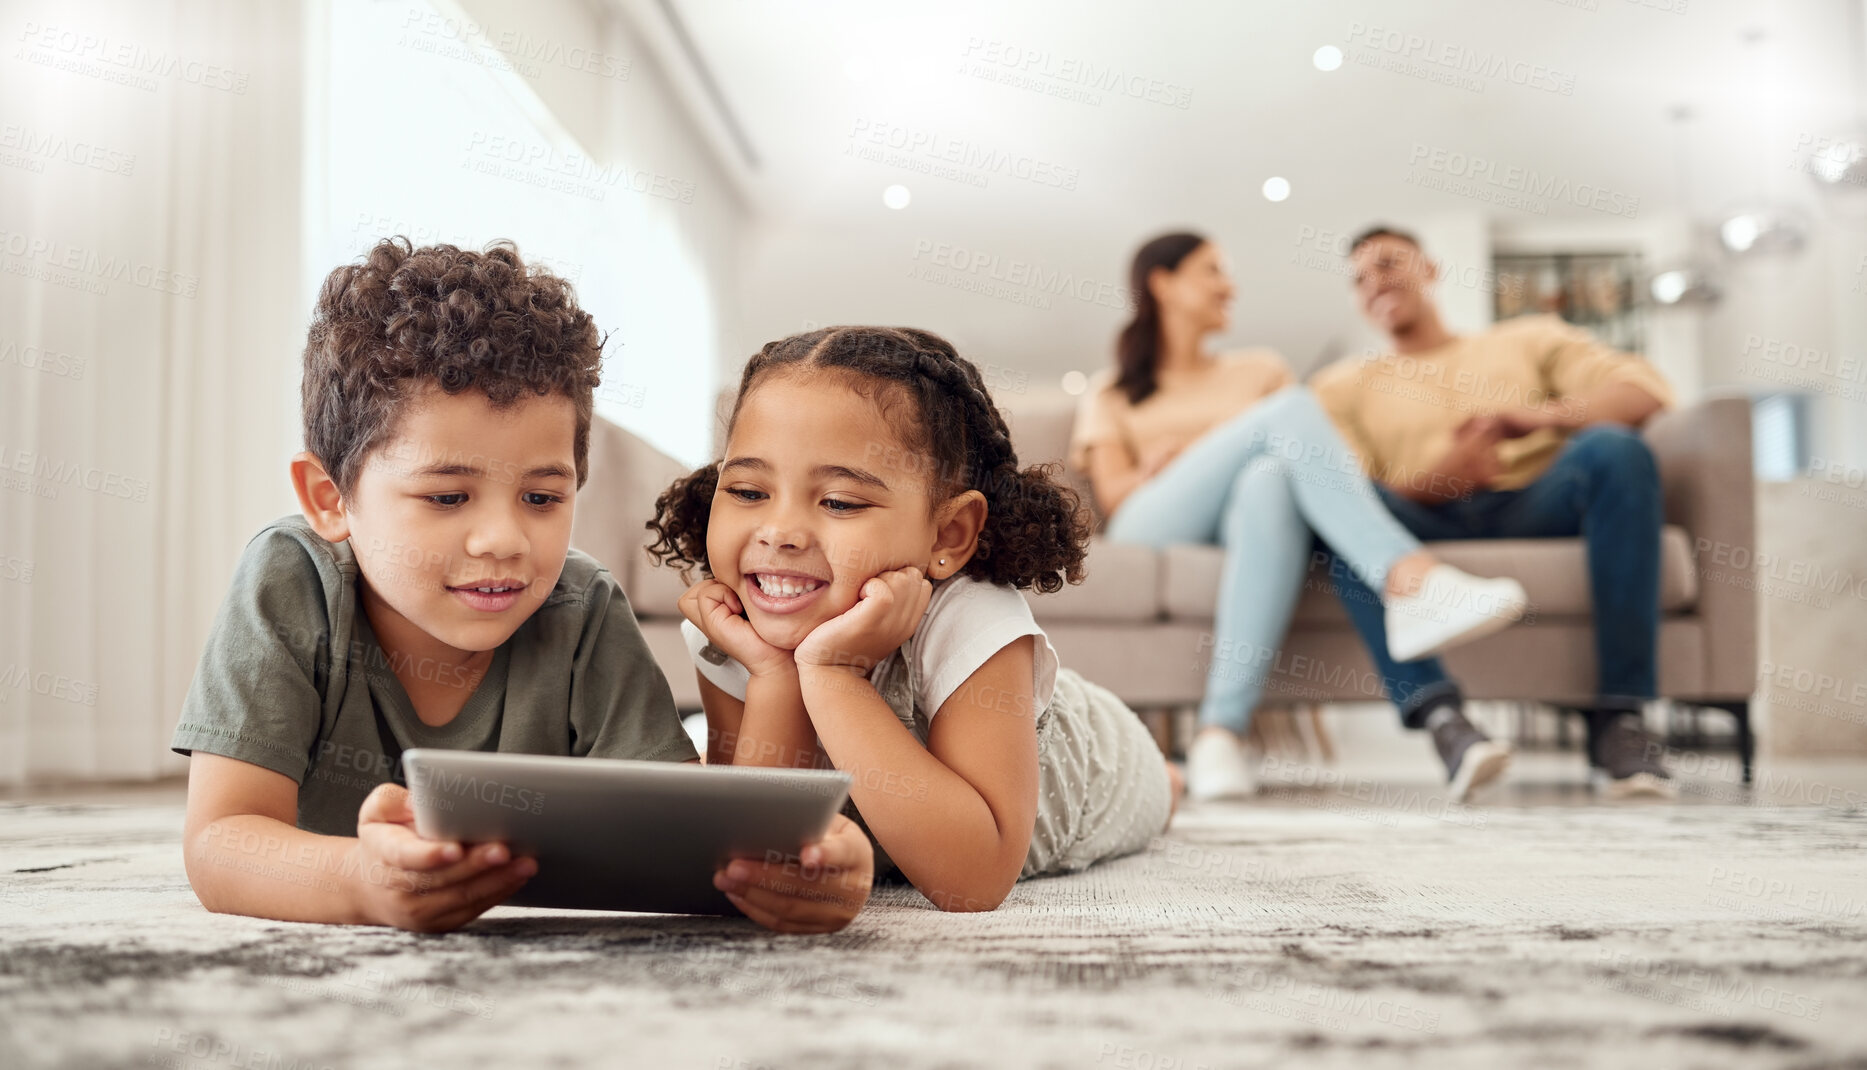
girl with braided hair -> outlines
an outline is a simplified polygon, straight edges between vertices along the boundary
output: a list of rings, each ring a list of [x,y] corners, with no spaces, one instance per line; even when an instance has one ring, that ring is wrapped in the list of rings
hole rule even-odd
[[[1042,465],[1020,469],[1006,425],[976,367],[935,334],[913,329],[833,326],[769,343],[746,364],[721,459],[675,482],[658,499],[652,555],[704,575],[680,600],[709,726],[708,761],[743,765],[836,767],[852,775],[851,804],[877,844],[877,873],[895,868],[943,910],[993,910],[1020,878],[1074,870],[1142,848],[1165,827],[1179,792],[1177,778],[1134,713],[1110,692],[1063,668],[1020,591],[1054,592],[1081,579],[1089,526],[1079,500]],[[728,868],[719,885],[755,921],[768,906]]]

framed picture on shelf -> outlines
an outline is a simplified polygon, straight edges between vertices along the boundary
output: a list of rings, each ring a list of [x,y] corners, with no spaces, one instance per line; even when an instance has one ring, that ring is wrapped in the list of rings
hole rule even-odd
[[[1638,299],[1640,280],[1645,277],[1639,253],[1499,253],[1494,258],[1495,277],[1494,314],[1497,321],[1529,314],[1552,314],[1584,328],[1609,345],[1628,352],[1644,353],[1645,333],[1644,307]]]

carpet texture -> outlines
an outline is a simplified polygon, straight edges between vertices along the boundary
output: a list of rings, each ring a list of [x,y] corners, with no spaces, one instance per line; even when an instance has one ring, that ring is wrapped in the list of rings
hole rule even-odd
[[[1344,797],[1340,805],[1208,807],[1187,812],[1149,852],[1070,877],[1025,882],[995,914],[941,915],[907,886],[882,887],[856,923],[832,937],[776,937],[743,921],[498,909],[462,933],[429,936],[208,915],[193,898],[181,867],[177,807],[0,806],[0,1066],[342,1067],[633,1066],[716,1068],[1041,1066],[1152,1070],[1247,1066],[1376,1068],[1390,1066],[1867,1067],[1867,819],[1860,810],[1710,805],[1459,810],[1370,804]]]

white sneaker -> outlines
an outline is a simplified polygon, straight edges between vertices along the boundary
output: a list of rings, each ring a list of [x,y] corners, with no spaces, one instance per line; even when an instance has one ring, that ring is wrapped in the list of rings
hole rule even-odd
[[[1249,797],[1256,792],[1255,780],[1246,757],[1245,748],[1238,736],[1223,728],[1204,727],[1197,734],[1187,754],[1188,795],[1195,800],[1211,800]]]
[[[1512,578],[1480,578],[1447,564],[1439,563],[1427,572],[1418,594],[1387,600],[1385,622],[1389,652],[1395,661],[1406,662],[1421,659],[1448,648],[1498,632],[1521,618],[1528,602],[1522,585]]]

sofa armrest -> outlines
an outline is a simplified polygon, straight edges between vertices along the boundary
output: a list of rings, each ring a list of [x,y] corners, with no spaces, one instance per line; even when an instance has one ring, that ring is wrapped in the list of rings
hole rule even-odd
[[[649,576],[658,569],[644,550],[652,540],[644,525],[653,517],[655,498],[675,479],[688,473],[687,467],[604,417],[594,417],[590,429],[587,482],[578,492],[572,532],[572,545],[597,559],[609,569],[640,616],[660,611],[655,599],[643,597],[652,583]]]
[[[1750,402],[1742,397],[1720,397],[1653,417],[1643,435],[1658,463],[1667,522],[1680,525],[1689,532],[1698,582],[1697,615],[1704,621],[1707,694],[1687,697],[1743,699],[1755,692],[1758,654],[1758,608],[1755,585],[1758,552]]]

